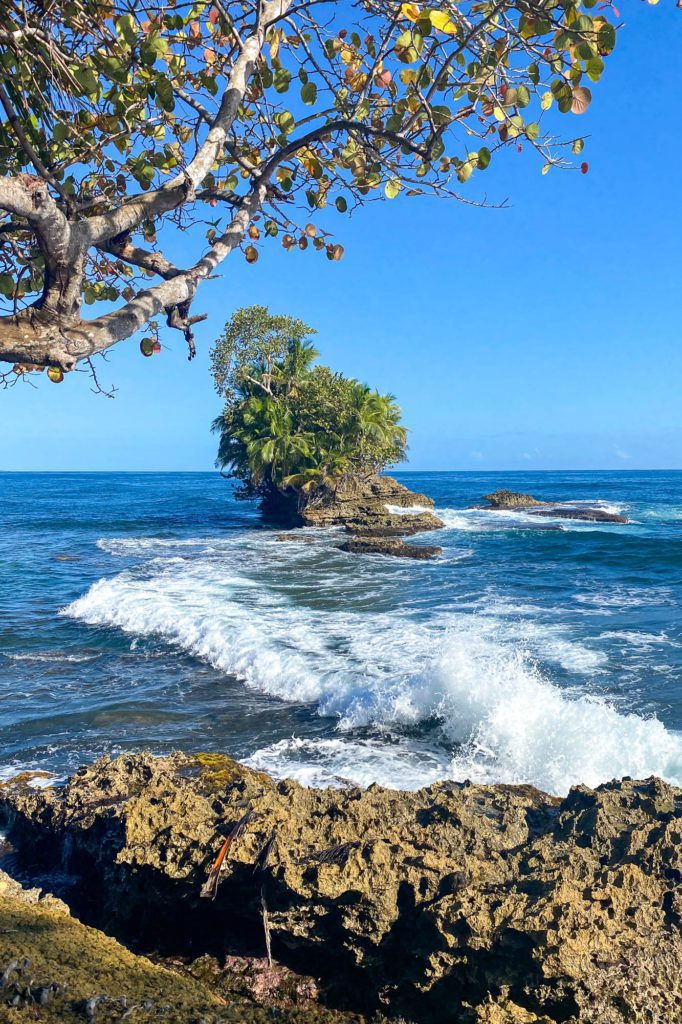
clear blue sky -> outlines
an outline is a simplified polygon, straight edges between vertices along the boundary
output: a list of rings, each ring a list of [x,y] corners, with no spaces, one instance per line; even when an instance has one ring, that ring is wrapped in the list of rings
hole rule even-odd
[[[638,0],[623,0],[619,11],[626,24],[588,114],[564,119],[565,132],[591,134],[585,153],[591,172],[540,174],[540,165],[527,154],[508,153],[472,180],[493,200],[510,199],[509,210],[477,210],[454,202],[401,198],[366,209],[349,221],[335,213],[333,223],[347,255],[337,264],[311,251],[286,253],[276,244],[265,248],[256,267],[234,256],[197,299],[194,309],[210,313],[198,332],[199,357],[188,365],[180,336],[168,331],[169,351],[149,360],[139,355],[137,339],[118,346],[99,370],[102,380],[119,388],[114,401],[91,394],[86,376],[72,375],[59,387],[42,378],[37,390],[22,385],[0,395],[0,470],[203,470],[212,468],[215,444],[208,425],[220,409],[208,373],[207,349],[233,309],[257,302],[300,317],[316,327],[323,361],[398,397],[411,433],[409,469],[682,468],[681,184],[682,136],[679,126],[679,56],[682,51],[682,13],[668,0],[653,8]]]

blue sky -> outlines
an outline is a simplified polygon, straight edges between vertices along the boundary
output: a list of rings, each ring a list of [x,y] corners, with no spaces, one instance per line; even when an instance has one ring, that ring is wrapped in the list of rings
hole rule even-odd
[[[168,350],[150,360],[140,357],[137,341],[123,342],[99,368],[101,380],[118,388],[114,401],[91,394],[86,376],[72,375],[59,387],[42,378],[36,390],[23,385],[0,393],[0,470],[203,470],[212,468],[215,444],[208,425],[220,407],[208,374],[208,349],[233,309],[256,302],[301,317],[316,328],[323,361],[398,397],[411,432],[410,470],[682,468],[682,354],[680,316],[680,171],[682,148],[678,109],[682,13],[668,0],[653,8],[638,0],[623,0],[619,11],[626,25],[587,115],[562,120],[565,132],[591,134],[584,154],[591,172],[540,174],[540,165],[526,153],[500,156],[469,191],[480,199],[483,183],[492,202],[510,197],[508,210],[482,210],[447,201],[401,198],[362,211],[350,220],[334,214],[333,226],[347,253],[339,264],[310,251],[285,253],[277,244],[266,247],[253,268],[237,256],[224,265],[221,278],[205,287],[194,307],[210,316],[198,329],[199,358],[188,365],[180,337],[168,332]]]

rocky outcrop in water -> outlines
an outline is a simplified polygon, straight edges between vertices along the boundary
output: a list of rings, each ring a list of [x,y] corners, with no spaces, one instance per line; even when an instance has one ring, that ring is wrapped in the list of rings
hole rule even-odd
[[[560,800],[530,787],[443,782],[414,793],[370,789],[316,790],[273,780],[219,755],[130,755],[81,769],[63,789],[32,791],[24,785],[4,787],[0,801],[20,865],[71,872],[73,908],[92,922],[168,956],[241,955],[246,947],[264,954],[264,906],[274,959],[294,971],[319,977],[326,1004],[355,1012],[382,1013],[423,1024],[670,1024],[682,1018],[682,792],[656,779],[613,782],[593,790],[580,786]],[[229,841],[215,900],[200,897],[218,853]]]
[[[501,489],[484,496],[483,500],[487,502],[489,507],[496,510],[525,508],[544,505],[544,503],[530,495],[522,493],[514,492],[510,490]]]
[[[627,518],[619,514],[610,512],[596,507],[587,507],[541,501],[529,495],[508,490],[499,490],[483,497],[487,505],[474,507],[496,511],[505,510],[520,510],[535,516],[594,522],[625,524],[629,522]]]
[[[366,479],[347,482],[333,494],[307,505],[301,513],[304,524],[310,526],[343,526],[354,538],[341,546],[342,550],[358,553],[379,553],[418,558],[430,558],[440,553],[440,548],[402,544],[379,544],[377,538],[394,539],[443,528],[444,524],[432,511],[434,502],[425,495],[413,492],[390,476],[374,476]],[[391,511],[396,508],[410,510],[403,512]],[[359,539],[368,542],[359,544]]]
[[[375,554],[388,555],[396,557],[408,557],[420,560],[427,560],[442,554],[442,548],[437,546],[408,544],[398,537],[368,535],[368,536],[358,535],[340,545],[340,550],[352,553],[365,554]]]

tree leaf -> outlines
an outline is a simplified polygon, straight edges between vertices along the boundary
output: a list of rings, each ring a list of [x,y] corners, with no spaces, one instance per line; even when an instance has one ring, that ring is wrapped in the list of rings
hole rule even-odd
[[[486,170],[491,161],[491,153],[488,147],[481,147],[478,152],[478,159],[477,166],[479,170]]]
[[[571,112],[578,115],[585,113],[591,103],[592,95],[590,90],[586,87],[577,87],[572,90],[572,99]]]

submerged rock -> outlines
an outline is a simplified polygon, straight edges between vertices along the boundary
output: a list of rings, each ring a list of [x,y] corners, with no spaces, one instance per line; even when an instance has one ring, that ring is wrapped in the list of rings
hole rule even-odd
[[[546,508],[529,510],[529,514],[544,517],[549,517],[592,522],[626,524],[630,521],[622,515],[595,508],[579,508],[567,506],[555,506]]]
[[[176,755],[160,758],[140,754],[99,761],[78,771],[64,788],[35,791],[22,786],[3,788],[0,800],[13,844],[29,864],[71,872],[77,878],[73,911],[165,953],[222,951],[241,956],[246,945],[263,957],[263,909],[265,904],[273,954],[284,966],[321,978],[327,1002],[358,1012],[382,1011],[422,1024],[620,1024],[649,1021],[672,1022],[682,1019],[682,792],[658,780],[612,782],[593,790],[580,785],[561,800],[530,787],[442,782],[412,794],[380,789],[308,790],[291,781],[278,783],[221,755]],[[199,897],[210,869],[230,836],[215,901]]]
[[[340,550],[351,553],[362,554],[379,554],[425,560],[430,559],[442,554],[442,548],[435,546],[408,544],[399,538],[388,537],[383,536],[360,536],[354,537],[340,545]]]

